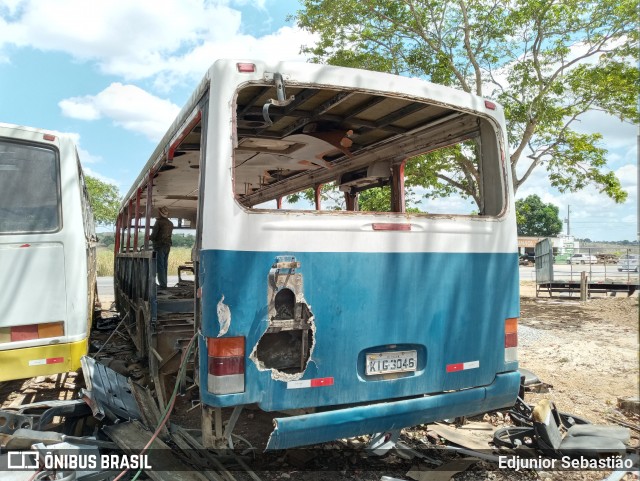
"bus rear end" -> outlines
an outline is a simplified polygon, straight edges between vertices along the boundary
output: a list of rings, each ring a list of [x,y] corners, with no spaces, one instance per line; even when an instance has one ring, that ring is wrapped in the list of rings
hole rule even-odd
[[[266,412],[306,409],[304,415],[276,417],[268,448],[287,448],[473,414],[513,405],[520,384],[517,369],[518,266],[515,221],[505,149],[504,119],[500,106],[475,96],[417,80],[355,70],[309,65],[216,62],[210,73],[216,95],[211,96],[201,212],[202,226],[199,277],[202,312],[199,365],[202,403],[215,408],[257,403]],[[467,196],[447,203],[435,189],[466,187]],[[406,170],[425,173],[423,185],[408,185]],[[446,184],[429,181],[428,174],[450,182]]]
[[[87,250],[83,228],[79,166],[72,140],[44,131],[0,123],[0,283],[2,290],[0,297],[0,381],[25,378],[74,370],[80,367],[79,360],[87,351],[89,307],[94,295],[89,298],[87,286]]]

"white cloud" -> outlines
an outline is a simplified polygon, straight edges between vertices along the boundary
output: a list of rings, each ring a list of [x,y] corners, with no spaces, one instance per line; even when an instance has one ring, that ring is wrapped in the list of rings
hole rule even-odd
[[[103,159],[101,156],[91,154],[90,152],[78,146],[78,154],[80,159],[83,166],[87,164],[94,164],[101,163]]]
[[[143,134],[152,140],[159,140],[179,111],[179,107],[171,102],[157,97],[134,85],[124,85],[120,83],[112,83],[111,85],[96,95],[90,95],[65,99],[58,103],[64,116],[86,120],[93,120],[106,117],[125,129]]]
[[[616,174],[621,180],[624,189],[629,196],[623,204],[617,204],[607,196],[599,192],[595,186],[589,186],[582,190],[574,193],[561,193],[551,186],[543,168],[535,171],[522,188],[518,190],[516,197],[520,199],[536,193],[544,202],[556,205],[559,209],[559,217],[564,220],[567,216],[567,207],[570,206],[571,234],[581,238],[589,238],[593,240],[630,240],[635,239],[637,222],[636,210],[637,202],[637,187],[636,166],[629,164],[616,170]],[[562,231],[566,233],[566,223]]]
[[[23,0],[0,0],[0,13],[5,12],[10,16],[14,16],[18,8],[23,2]]]
[[[638,178],[637,177],[637,165],[632,164],[628,164],[621,167],[615,171],[616,176],[620,179],[623,188],[632,187],[637,187]]]
[[[59,102],[58,104],[62,111],[63,115],[73,118],[84,120],[98,120],[101,116],[99,110],[92,104],[91,97],[76,97],[74,98],[66,99]]]
[[[207,38],[223,39],[237,31],[240,24],[240,13],[221,2],[207,2],[203,0],[168,0],[160,2],[152,0],[95,0],[89,3],[82,0],[70,0],[51,2],[47,0],[23,0],[17,8],[20,14],[6,22],[0,37],[0,44],[13,44],[19,46],[28,46],[47,51],[55,50],[66,52],[80,59],[97,59],[104,71],[125,76],[139,77],[154,71],[167,53],[192,45]],[[139,67],[129,71],[135,65]]]
[[[603,140],[607,149],[623,148],[631,148],[636,146],[636,137],[638,133],[638,126],[627,122],[623,122],[613,116],[597,111],[589,111],[581,116],[573,126],[576,131],[584,133],[599,133],[603,136]]]
[[[259,9],[264,10],[266,9],[266,1],[268,0],[233,0],[232,4],[236,5],[241,6],[251,5]]]
[[[300,45],[306,42],[310,35],[294,28],[284,27],[272,34],[260,38],[241,33],[241,13],[223,0],[167,0],[160,2],[153,0],[94,0],[89,3],[82,0],[12,0],[11,6],[0,1],[0,61],[7,58],[2,49],[7,46],[30,47],[45,51],[58,51],[67,53],[76,59],[96,61],[103,73],[119,76],[129,81],[157,77],[174,83],[184,80],[199,79],[207,68],[218,58],[238,57],[243,58],[277,58],[281,59],[302,58],[299,54]],[[242,1],[260,9],[265,10],[265,0]]]
[[[272,61],[279,60],[283,61],[292,60],[304,61],[305,57],[300,52],[300,46],[312,43],[314,36],[297,28],[289,27],[283,27],[273,33],[259,38],[250,35],[236,34],[220,40],[204,42],[183,55],[172,56],[166,60],[166,66],[159,73],[154,83],[155,88],[164,91],[184,79],[200,79],[215,60],[220,58],[259,59],[266,61]]]

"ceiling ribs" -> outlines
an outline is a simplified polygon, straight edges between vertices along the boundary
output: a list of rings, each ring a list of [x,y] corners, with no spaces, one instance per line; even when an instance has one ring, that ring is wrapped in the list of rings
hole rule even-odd
[[[237,118],[242,119],[258,100],[272,88],[270,87],[265,87],[260,89],[257,94],[252,97],[242,110],[237,112]]]
[[[318,107],[307,114],[308,116],[302,118],[295,122],[282,132],[280,134],[282,139],[283,138],[291,134],[297,130],[310,123],[319,119],[324,114],[331,109],[356,94],[353,92],[341,92],[336,95],[325,102]]]
[[[291,115],[289,114],[295,111],[296,107],[301,105],[316,95],[320,93],[320,90],[313,89],[306,89],[296,95],[294,100],[290,104],[283,108],[278,108],[277,106],[273,106],[274,110],[270,112],[271,116],[275,118],[280,118]],[[262,133],[271,126],[266,126],[261,128],[256,129],[255,132],[258,135]],[[276,113],[276,111],[278,115],[272,115]]]

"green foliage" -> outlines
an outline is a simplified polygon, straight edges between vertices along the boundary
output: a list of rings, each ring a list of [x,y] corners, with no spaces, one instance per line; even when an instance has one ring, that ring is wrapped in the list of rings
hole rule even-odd
[[[558,207],[550,203],[546,204],[536,195],[531,195],[524,199],[520,199],[516,201],[516,213],[517,229],[518,235],[525,236],[548,237],[554,237],[562,231],[563,224],[559,216],[559,211]]]
[[[383,187],[371,188],[360,193],[358,197],[358,206],[360,211],[367,212],[391,212],[391,189],[388,185]]]
[[[510,159],[514,190],[518,189],[536,168],[546,169],[552,185],[563,191],[575,191],[591,184],[619,203],[627,197],[616,177],[606,166],[606,151],[601,144],[601,136],[577,132],[575,127],[585,113],[596,110],[618,117],[621,121],[638,123],[637,93],[640,89],[637,46],[638,36],[636,2],[629,0],[515,0],[459,0],[455,2],[400,0],[303,0],[296,18],[299,26],[317,35],[317,44],[302,48],[316,62],[416,76],[473,93],[498,99],[504,107],[512,153]],[[408,176],[418,175],[419,180],[407,182],[413,185],[428,181],[433,188],[431,195],[447,196],[456,191],[478,200],[477,182],[478,170],[468,149],[431,158],[435,163],[417,160],[414,170],[407,167]],[[437,170],[444,165],[451,172],[458,171],[452,176]]]
[[[96,236],[97,234],[98,241],[101,246],[108,247],[113,247],[115,243],[115,234],[113,233],[97,233]]]
[[[177,247],[192,248],[195,243],[195,236],[191,234],[178,234],[174,233],[172,236],[172,245],[174,248]]]
[[[191,234],[174,233],[172,236],[172,246],[177,247],[192,248],[195,243],[195,236]],[[115,243],[115,235],[112,233],[97,233],[98,241],[102,246],[109,247],[113,247]],[[139,236],[143,235],[144,230],[142,229]]]
[[[336,183],[334,182],[321,185],[320,193],[321,201],[323,210],[344,210],[345,206],[345,201],[343,192],[339,191]],[[310,188],[303,191],[287,196],[287,202],[294,204],[300,202],[306,202],[311,205],[315,205],[315,193],[313,188]]]
[[[101,225],[114,225],[116,220],[120,203],[120,198],[118,189],[115,185],[104,182],[94,177],[86,176],[85,179],[90,202],[96,224]]]

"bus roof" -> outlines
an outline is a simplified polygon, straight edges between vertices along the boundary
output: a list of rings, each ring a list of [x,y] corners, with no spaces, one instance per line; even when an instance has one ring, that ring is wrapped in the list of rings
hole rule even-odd
[[[440,99],[443,106],[454,107],[462,111],[476,112],[482,109],[489,115],[496,116],[497,110],[502,115],[500,106],[492,102],[490,108],[483,98],[457,89],[432,83],[421,79],[398,76],[393,74],[341,67],[295,62],[266,63],[261,61],[222,59],[216,61],[209,69],[187,102],[180,111],[155,149],[128,192],[123,199],[121,210],[125,208],[130,199],[134,198],[137,190],[145,185],[149,172],[162,156],[166,156],[172,143],[181,132],[188,119],[208,89],[212,78],[219,72],[232,71],[237,74],[236,64],[255,64],[255,71],[261,73],[278,71],[282,68],[314,73],[313,78],[321,76],[330,83],[319,81],[319,87],[340,87],[342,82],[354,77],[358,72],[361,79],[366,73],[366,85],[371,85],[370,89],[381,91],[386,89],[399,95],[424,91],[426,85],[433,98]],[[256,82],[255,76],[250,80]]]

